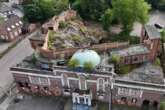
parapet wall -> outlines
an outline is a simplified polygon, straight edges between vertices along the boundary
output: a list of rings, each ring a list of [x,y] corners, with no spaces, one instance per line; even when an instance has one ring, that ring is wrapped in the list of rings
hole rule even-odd
[[[46,50],[42,48],[40,48],[41,55],[48,58],[67,58],[72,56],[77,50],[82,49],[86,49],[84,48],[91,49],[95,50],[100,53],[105,51],[117,48],[125,48],[129,46],[129,42],[120,42],[122,43],[116,42],[112,42],[114,43],[105,43],[91,46],[91,47],[78,48],[74,47],[76,48],[68,48],[54,51],[50,50]]]
[[[47,30],[49,29],[49,25],[51,27],[53,27],[53,29],[55,32],[58,31],[59,25],[60,22],[64,22],[68,20],[76,17],[77,16],[76,11],[72,10],[69,10],[65,11],[58,16],[54,16],[49,22],[44,24],[42,27],[43,27]],[[48,31],[45,38],[45,40],[44,44],[42,48],[42,49],[47,50],[48,50]]]

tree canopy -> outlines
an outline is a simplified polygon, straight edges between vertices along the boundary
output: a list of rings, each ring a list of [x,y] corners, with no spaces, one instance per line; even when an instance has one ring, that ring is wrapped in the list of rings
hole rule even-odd
[[[109,8],[109,0],[75,0],[74,4],[73,2],[73,7],[78,11],[81,16],[82,17],[86,19],[89,19],[99,21],[99,20],[104,12],[105,12],[106,9]]]
[[[134,22],[138,21],[139,22],[143,24],[145,24],[148,20],[149,19],[148,12],[150,9],[150,5],[148,4],[143,0],[116,0],[112,3],[113,7],[112,10],[113,16],[115,19],[119,19],[118,20],[123,26],[123,31],[129,33],[132,29]]]
[[[63,10],[65,10],[68,6],[68,0],[32,0],[32,2],[28,3],[27,2],[24,6],[23,4],[25,15],[25,16],[28,20],[30,22],[42,22],[50,18],[56,14],[58,14]]]

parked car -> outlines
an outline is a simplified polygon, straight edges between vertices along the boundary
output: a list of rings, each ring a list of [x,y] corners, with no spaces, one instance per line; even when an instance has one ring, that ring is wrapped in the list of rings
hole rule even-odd
[[[163,29],[164,27],[164,26],[158,23],[154,24],[154,26],[158,29]]]

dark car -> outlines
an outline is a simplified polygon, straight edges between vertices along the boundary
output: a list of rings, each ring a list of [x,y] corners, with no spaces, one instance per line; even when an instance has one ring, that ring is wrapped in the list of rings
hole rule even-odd
[[[163,29],[165,27],[162,25],[157,23],[153,25],[158,29]]]
[[[63,66],[68,62],[65,60],[59,60],[58,62],[57,60],[57,65],[62,66]]]

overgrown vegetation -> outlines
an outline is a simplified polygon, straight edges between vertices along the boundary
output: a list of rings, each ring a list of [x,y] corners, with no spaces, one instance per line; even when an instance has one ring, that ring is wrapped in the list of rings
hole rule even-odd
[[[140,64],[133,64],[125,65],[121,64],[121,60],[120,56],[112,54],[109,60],[109,63],[113,63],[115,67],[115,73],[120,74],[118,75],[123,75],[128,73],[132,71],[134,69],[138,67],[139,67]]]
[[[121,42],[124,41],[129,41],[130,44],[139,44],[140,42],[140,38],[136,36],[132,36],[125,34],[127,33],[121,32],[120,34],[116,35],[112,35],[110,39],[112,42],[121,41]]]
[[[160,59],[158,58],[156,58],[153,64],[156,66],[161,66]]]
[[[55,43],[53,43],[55,40],[56,39],[55,32],[51,30],[49,30],[48,33],[48,47],[49,49],[53,49],[53,45],[54,46],[53,44]]]
[[[63,28],[67,27],[68,23],[67,25],[67,22],[62,21],[60,22],[59,23],[59,28],[63,29]]]

